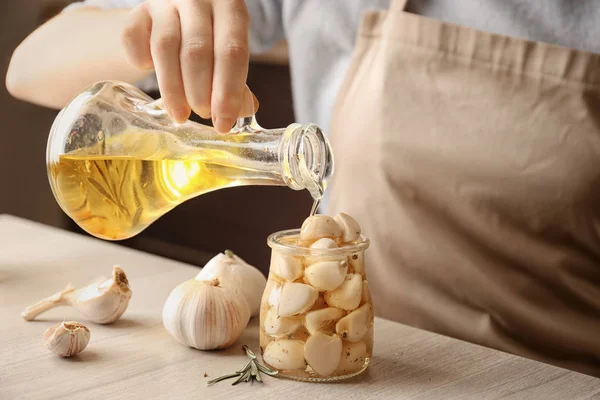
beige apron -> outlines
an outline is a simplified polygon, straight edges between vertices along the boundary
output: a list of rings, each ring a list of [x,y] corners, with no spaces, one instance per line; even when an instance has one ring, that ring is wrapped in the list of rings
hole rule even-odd
[[[368,253],[369,279],[378,316],[558,365],[600,376],[600,56],[546,44],[504,37],[403,12],[405,1],[395,1],[388,12],[369,12],[364,16],[352,61],[338,99],[330,131],[337,164],[329,204],[331,213],[343,211],[357,217],[373,244]]]

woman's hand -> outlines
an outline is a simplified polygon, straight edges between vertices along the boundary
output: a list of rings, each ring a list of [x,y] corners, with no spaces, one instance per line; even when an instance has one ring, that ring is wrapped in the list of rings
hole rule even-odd
[[[192,110],[204,118],[211,118],[217,131],[228,132],[242,110],[242,104],[250,98],[245,86],[248,70],[249,57],[248,42],[249,14],[244,0],[148,0],[131,10],[128,23],[123,33],[123,42],[129,62],[140,69],[155,69],[162,98],[167,111],[178,122],[185,122]]]

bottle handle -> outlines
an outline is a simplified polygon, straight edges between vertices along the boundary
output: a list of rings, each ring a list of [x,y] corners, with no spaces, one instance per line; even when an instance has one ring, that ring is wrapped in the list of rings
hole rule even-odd
[[[236,123],[230,132],[235,134],[244,133],[256,133],[264,130],[257,122],[254,114],[249,117],[241,117],[237,119]]]
[[[245,94],[247,97],[245,100],[245,104],[251,104],[251,112],[250,116],[239,117],[230,132],[235,134],[242,133],[255,133],[265,130],[257,123],[256,114],[259,105],[258,101],[246,84],[246,89]],[[167,114],[162,98],[160,98],[144,105],[148,112],[157,115],[162,115]]]
[[[168,114],[164,106],[164,102],[163,102],[162,98],[159,98],[155,100],[146,104],[142,105],[142,107],[152,114],[157,115],[163,115]]]
[[[246,84],[244,94],[245,98],[243,100],[241,113],[247,114],[247,116],[241,116],[237,119],[236,123],[230,132],[235,134],[240,133],[254,133],[263,131],[263,128],[256,122],[256,112],[258,111],[259,103],[257,99]]]

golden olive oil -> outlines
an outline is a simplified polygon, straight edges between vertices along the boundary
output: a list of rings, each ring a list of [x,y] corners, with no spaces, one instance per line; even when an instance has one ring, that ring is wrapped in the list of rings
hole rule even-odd
[[[236,155],[224,154],[222,150],[204,150],[195,154],[186,149],[184,157],[172,143],[153,142],[152,136],[137,136],[143,145],[137,149],[141,156],[113,156],[84,154],[98,152],[96,148],[61,155],[58,162],[49,166],[54,191],[64,211],[83,229],[93,235],[104,239],[115,240],[125,239],[136,235],[161,216],[179,204],[192,197],[221,188],[243,185],[282,185],[282,180],[266,172],[225,165],[223,161]],[[103,151],[115,149],[125,143],[118,139],[104,145]],[[128,148],[135,148],[132,144],[136,134],[122,135],[128,142]]]

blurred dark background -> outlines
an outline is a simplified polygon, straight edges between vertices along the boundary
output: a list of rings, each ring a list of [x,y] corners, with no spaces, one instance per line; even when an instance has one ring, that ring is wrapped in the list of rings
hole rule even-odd
[[[268,235],[278,230],[298,227],[310,211],[312,200],[307,191],[298,192],[282,187],[239,187],[209,193],[186,202],[164,216],[137,237],[116,243],[200,266],[217,252],[230,249],[267,274],[270,251],[265,242]],[[45,151],[48,132],[57,112],[25,103],[11,98],[2,82],[0,86],[0,120],[3,127],[0,136],[0,213],[6,213],[84,234],[59,208],[51,192],[46,176]],[[269,53],[252,59],[247,83],[260,100],[260,109],[257,118],[261,125],[268,128],[283,127],[294,121],[289,72],[285,43]],[[67,0],[27,0],[27,7],[18,1],[0,1],[0,74],[3,82],[12,51],[28,34],[71,2]],[[156,97],[159,93],[149,93]]]

